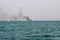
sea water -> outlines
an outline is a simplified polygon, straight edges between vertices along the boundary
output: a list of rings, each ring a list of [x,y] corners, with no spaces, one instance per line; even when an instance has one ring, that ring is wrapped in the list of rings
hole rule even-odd
[[[0,40],[60,40],[60,21],[0,21]]]

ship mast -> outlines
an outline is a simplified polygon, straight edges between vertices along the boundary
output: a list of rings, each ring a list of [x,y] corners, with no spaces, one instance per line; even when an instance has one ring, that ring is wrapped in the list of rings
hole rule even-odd
[[[29,16],[22,15],[22,7],[20,7],[20,11],[19,16],[20,17],[27,20],[28,21],[32,21],[29,17]]]
[[[20,17],[27,20],[28,21],[33,21],[28,17],[30,16],[26,16],[21,13],[23,13],[22,6],[22,1],[20,1],[21,6],[20,7],[20,13],[18,14],[19,16]]]
[[[22,17],[22,7],[20,7],[20,10],[19,17]]]

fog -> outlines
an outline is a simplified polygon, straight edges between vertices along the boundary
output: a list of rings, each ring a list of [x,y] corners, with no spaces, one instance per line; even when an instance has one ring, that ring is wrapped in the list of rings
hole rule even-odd
[[[59,12],[60,8],[60,0],[0,0],[0,8],[2,8],[4,13],[8,14],[8,16],[14,15],[18,15],[20,11],[21,6],[22,8],[22,14],[26,16],[29,16],[31,18],[29,19],[36,20],[60,20],[60,10]],[[1,12],[0,15],[2,15]],[[3,16],[2,18],[4,18]],[[7,17],[6,16],[6,18],[7,18]],[[0,19],[1,19],[1,18],[0,17]]]

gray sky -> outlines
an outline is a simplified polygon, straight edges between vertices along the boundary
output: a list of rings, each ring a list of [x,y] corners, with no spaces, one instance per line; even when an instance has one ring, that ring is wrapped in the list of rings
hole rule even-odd
[[[0,7],[4,9],[4,12],[11,14],[18,14],[19,12],[19,7],[22,6],[23,11],[23,15],[27,15],[28,16],[33,20],[60,20],[60,0],[0,0]]]

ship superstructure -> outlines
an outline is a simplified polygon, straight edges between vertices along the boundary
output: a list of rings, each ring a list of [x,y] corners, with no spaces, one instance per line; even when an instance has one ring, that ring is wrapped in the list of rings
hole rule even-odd
[[[0,9],[0,21],[31,21],[31,20],[28,16],[22,15],[22,8],[20,6],[20,13],[16,14],[18,15],[11,14],[13,15],[9,15],[6,13],[4,13],[3,9]]]

